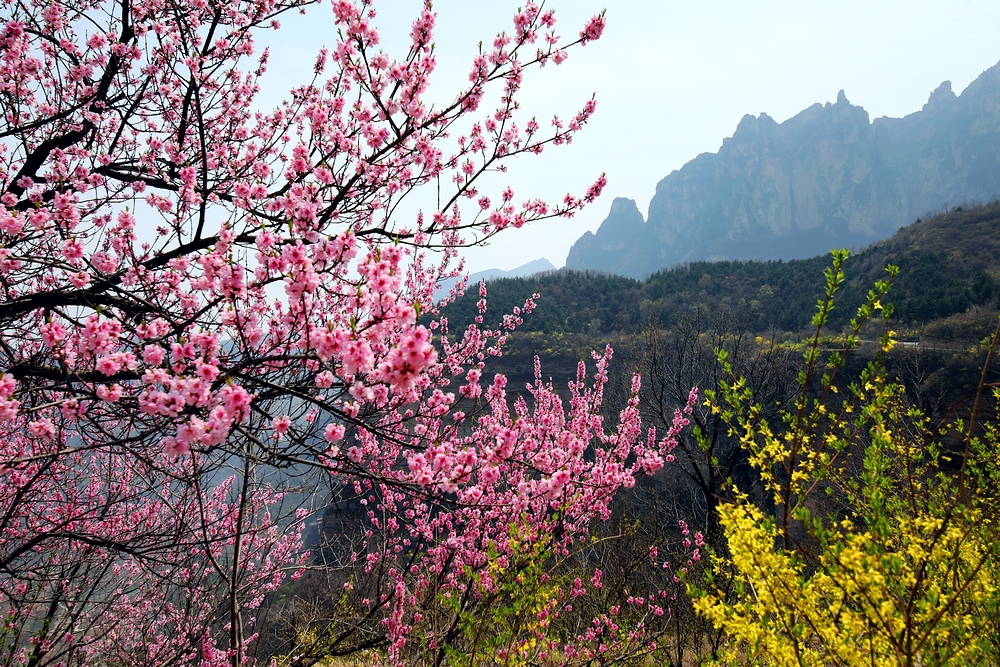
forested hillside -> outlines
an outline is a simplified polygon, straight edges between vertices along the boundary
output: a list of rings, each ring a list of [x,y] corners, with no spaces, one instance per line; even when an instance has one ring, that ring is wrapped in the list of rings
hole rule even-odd
[[[605,337],[635,332],[652,321],[668,328],[679,315],[698,309],[737,309],[753,314],[754,328],[760,332],[774,328],[792,332],[808,325],[822,291],[822,273],[830,258],[826,254],[805,260],[696,262],[653,274],[644,282],[609,274],[563,270],[527,277],[489,281],[487,323],[518,306],[533,293],[540,293],[537,308],[525,321],[520,331],[571,334]],[[972,309],[992,305],[1000,289],[1000,203],[959,207],[900,229],[894,236],[852,254],[844,266],[847,279],[842,288],[842,303],[858,304],[874,281],[883,277],[887,263],[901,268],[890,297],[898,323],[913,328]],[[477,313],[478,289],[468,294],[445,309],[453,330],[472,321]],[[846,306],[834,311],[831,324],[843,326],[852,314]]]

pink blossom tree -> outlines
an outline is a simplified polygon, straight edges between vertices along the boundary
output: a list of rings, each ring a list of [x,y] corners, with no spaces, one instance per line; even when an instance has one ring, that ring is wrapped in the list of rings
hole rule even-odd
[[[522,313],[511,313],[495,328],[473,327],[453,335],[431,298],[437,282],[460,273],[459,250],[513,227],[575,212],[599,195],[605,179],[557,204],[479,193],[478,180],[513,157],[569,142],[595,111],[592,99],[570,120],[521,117],[518,100],[525,69],[565,61],[567,49],[600,38],[605,18],[597,15],[571,40],[557,37],[553,12],[530,1],[472,64],[468,85],[443,106],[427,102],[435,16],[428,1],[413,24],[409,52],[397,59],[381,51],[371,2],[332,0],[336,42],[318,54],[312,78],[270,112],[254,107],[268,52],[256,56],[255,40],[283,14],[312,4],[304,0],[192,0],[181,4],[159,0],[5,1],[0,44],[0,327],[0,423],[5,431],[0,456],[0,613],[4,613],[3,649],[14,663],[243,664],[254,633],[245,614],[301,564],[298,517],[277,517],[278,492],[259,480],[264,469],[313,467],[368,496],[370,528],[356,557],[387,574],[369,605],[380,618],[387,654],[398,663],[419,635],[421,599],[447,589],[488,591],[487,564],[510,556],[506,527],[524,518],[553,550],[566,550],[593,517],[604,516],[616,489],[661,466],[675,435],[643,434],[632,402],[613,431],[599,417],[608,350],[589,389],[581,372],[567,413],[553,391],[538,381],[533,404],[507,405],[503,377],[484,380],[486,357],[498,354]],[[403,199],[426,184],[441,191],[435,209],[405,220],[396,213]]]
[[[0,617],[4,664],[190,664],[223,665],[241,661],[253,638],[252,614],[284,580],[290,567],[301,571],[307,556],[300,541],[301,521],[290,527],[277,526],[269,513],[281,497],[265,485],[250,485],[232,476],[210,488],[202,488],[203,477],[193,470],[194,458],[170,462],[165,455],[150,461],[110,447],[58,456],[45,455],[47,447],[29,463],[17,465],[0,477],[0,501],[3,507],[0,594]],[[37,451],[33,442],[25,442],[19,424],[3,430],[4,458]],[[225,623],[227,632],[216,632]]]

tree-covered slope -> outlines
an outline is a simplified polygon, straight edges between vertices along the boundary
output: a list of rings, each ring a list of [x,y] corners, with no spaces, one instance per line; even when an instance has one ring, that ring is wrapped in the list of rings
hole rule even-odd
[[[540,295],[535,312],[525,319],[522,331],[612,336],[635,331],[650,320],[669,327],[676,316],[694,309],[737,309],[754,313],[756,328],[797,330],[808,324],[822,289],[822,273],[830,258],[822,255],[803,260],[695,262],[653,274],[643,282],[609,274],[564,270],[523,278],[489,281],[487,323],[495,321],[537,291]],[[844,267],[848,278],[842,288],[842,307],[835,312],[832,324],[843,324],[851,315],[851,304],[858,304],[874,281],[885,276],[884,267],[891,262],[901,268],[889,299],[896,305],[896,318],[902,324],[916,326],[993,303],[1000,289],[1000,202],[985,205],[960,207],[901,228],[894,236],[853,254]],[[471,288],[469,294],[444,309],[453,329],[471,321],[477,313],[478,290]]]

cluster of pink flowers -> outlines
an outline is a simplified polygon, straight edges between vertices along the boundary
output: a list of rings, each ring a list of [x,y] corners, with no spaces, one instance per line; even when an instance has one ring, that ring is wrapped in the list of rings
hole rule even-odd
[[[227,600],[217,581],[239,574],[241,587],[232,602],[251,613],[269,592],[276,590],[290,573],[297,577],[308,559],[301,540],[304,515],[297,513],[281,531],[268,514],[279,506],[281,495],[265,484],[237,493],[232,477],[204,490],[190,482],[200,462],[192,457],[173,459],[154,448],[108,443],[102,448],[73,449],[69,437],[80,433],[47,419],[17,416],[0,425],[0,457],[7,465],[0,474],[0,504],[4,511],[0,532],[5,571],[0,580],[0,597],[5,611],[4,644],[23,663],[113,662],[136,665],[175,659],[197,665],[201,654],[189,637],[204,637],[213,647],[218,607]],[[218,650],[219,664],[229,664],[237,649],[234,645]],[[53,594],[67,613],[53,613]],[[6,391],[15,385],[8,375],[1,383]],[[241,640],[243,652],[253,640],[252,635]],[[242,548],[234,553],[234,539],[240,540]],[[46,619],[40,631],[36,620]]]
[[[487,359],[501,354],[508,335],[534,307],[534,297],[487,329],[485,299],[478,324],[454,336],[433,294],[437,283],[460,272],[459,249],[512,227],[575,213],[600,195],[606,178],[555,205],[532,198],[520,205],[509,187],[493,198],[478,191],[479,175],[504,168],[507,159],[571,141],[596,110],[591,99],[568,121],[521,118],[519,98],[526,68],[565,61],[568,48],[600,38],[605,18],[594,17],[574,42],[556,36],[554,13],[531,1],[474,61],[467,86],[449,104],[433,106],[424,99],[436,61],[431,47],[436,16],[428,0],[412,24],[410,51],[400,60],[379,50],[374,8],[366,0],[332,2],[333,45],[318,54],[314,78],[271,111],[257,111],[255,99],[268,54],[255,57],[254,33],[275,26],[279,14],[311,4],[302,0],[240,0],[211,9],[206,3],[17,2],[2,0],[7,19],[0,31],[0,84],[10,141],[0,145],[0,318],[4,335],[0,364],[0,522],[0,607],[16,610],[23,632],[14,639],[27,661],[58,662],[70,652],[120,664],[243,664],[252,633],[237,609],[253,609],[300,561],[298,533],[302,517],[271,518],[279,494],[258,481],[257,466],[313,466],[364,493],[370,526],[360,561],[387,565],[386,585],[365,605],[384,612],[391,659],[419,638],[420,599],[430,589],[466,591],[470,569],[481,573],[479,594],[489,590],[488,559],[515,555],[506,526],[528,516],[537,539],[565,552],[595,517],[607,517],[614,492],[664,465],[687,418],[682,411],[665,437],[643,432],[634,397],[611,432],[599,416],[611,350],[595,357],[597,372],[588,385],[582,364],[568,407],[539,377],[526,400],[508,401],[505,377],[486,378]],[[441,188],[441,204],[430,214],[398,219],[399,201],[425,184]],[[70,579],[60,586],[34,579],[34,558]],[[42,621],[53,590],[65,615]],[[491,85],[500,93],[496,107],[480,111]],[[222,467],[235,467],[238,481],[219,482]],[[114,596],[89,602],[87,590]],[[32,640],[26,628],[50,627]],[[129,623],[149,630],[136,638]]]
[[[20,406],[20,402],[12,397],[16,388],[16,382],[13,376],[9,374],[5,374],[0,377],[0,421],[11,421],[17,414]]]

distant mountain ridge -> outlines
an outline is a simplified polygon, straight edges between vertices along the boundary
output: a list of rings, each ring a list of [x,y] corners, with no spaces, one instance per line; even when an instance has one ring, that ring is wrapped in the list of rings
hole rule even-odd
[[[494,268],[481,271],[469,275],[468,285],[476,285],[482,280],[491,280],[499,278],[527,277],[541,272],[555,270],[555,266],[545,258],[540,258],[510,270],[503,270]],[[448,295],[453,286],[458,282],[458,277],[441,282],[435,291],[434,298],[435,302],[439,301]]]
[[[815,104],[780,124],[765,114],[744,116],[732,137],[725,139],[718,153],[703,153],[659,182],[645,220],[633,200],[618,198],[596,234],[587,231],[571,248],[565,266],[570,269],[592,269],[638,278],[682,262],[731,259],[797,259],[824,253],[833,247],[861,247],[884,238],[929,211],[970,200],[987,200],[1000,193],[1000,63],[984,72],[957,97],[947,80],[933,92],[922,109],[903,118],[878,118],[871,122],[864,108],[851,104],[841,90],[835,103]]]

